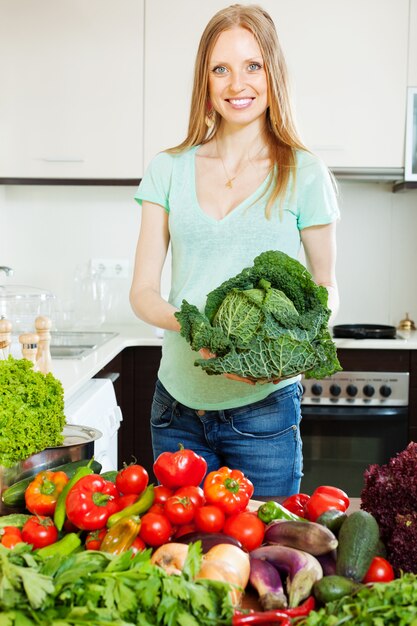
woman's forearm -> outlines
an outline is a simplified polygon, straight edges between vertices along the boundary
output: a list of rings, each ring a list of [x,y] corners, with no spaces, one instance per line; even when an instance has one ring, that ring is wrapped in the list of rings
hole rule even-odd
[[[167,330],[176,331],[180,331],[180,325],[174,315],[178,309],[173,306],[161,297],[159,293],[150,288],[144,288],[139,291],[132,290],[130,296],[131,305],[133,310],[138,317],[145,322],[159,328]]]

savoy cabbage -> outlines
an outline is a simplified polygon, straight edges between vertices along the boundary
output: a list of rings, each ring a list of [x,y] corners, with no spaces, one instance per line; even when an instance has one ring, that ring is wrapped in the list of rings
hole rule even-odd
[[[298,261],[279,251],[267,251],[255,258],[253,266],[244,269],[208,294],[203,314],[197,307],[183,300],[180,311],[175,314],[181,326],[181,333],[190,344],[193,350],[208,349],[216,356],[208,359],[197,359],[195,364],[201,367],[209,374],[233,373],[262,383],[278,378],[284,378],[304,373],[306,378],[323,378],[341,369],[336,352],[336,348],[328,329],[330,311],[327,306],[327,289],[316,285],[307,269]]]

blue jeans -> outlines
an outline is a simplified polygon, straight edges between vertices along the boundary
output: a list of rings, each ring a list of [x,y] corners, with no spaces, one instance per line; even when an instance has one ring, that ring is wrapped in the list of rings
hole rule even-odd
[[[255,488],[254,496],[284,496],[299,492],[300,483],[302,475],[302,444],[300,434],[301,413],[300,408],[302,391],[299,383],[291,384],[272,393],[263,400],[249,405],[233,409],[200,411],[189,408],[176,401],[158,380],[156,384],[151,413],[151,430],[154,459],[163,451],[178,451],[178,443],[204,457],[208,465],[208,472],[223,466],[241,470],[253,483]]]

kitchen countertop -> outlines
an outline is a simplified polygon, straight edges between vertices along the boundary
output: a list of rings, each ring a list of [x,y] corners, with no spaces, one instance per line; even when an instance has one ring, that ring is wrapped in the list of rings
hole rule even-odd
[[[125,348],[137,346],[162,346],[162,339],[155,328],[139,321],[130,325],[112,326],[103,326],[96,330],[116,332],[116,336],[83,359],[56,359],[52,361],[52,372],[63,384],[65,397],[65,401],[69,400],[77,391]],[[398,331],[396,339],[334,339],[336,346],[340,349],[360,349],[417,350],[417,331]]]

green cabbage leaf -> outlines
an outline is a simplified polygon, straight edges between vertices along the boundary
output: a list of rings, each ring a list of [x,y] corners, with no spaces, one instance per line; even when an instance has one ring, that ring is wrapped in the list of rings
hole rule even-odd
[[[255,258],[253,266],[246,268],[208,294],[203,314],[197,307],[183,300],[180,311],[175,314],[181,326],[181,333],[195,352],[205,347],[216,356],[209,359],[197,359],[195,364],[211,375],[231,373],[263,383],[279,378],[284,379],[304,372],[306,378],[323,378],[341,369],[336,352],[336,348],[328,329],[330,311],[327,306],[328,291],[322,286],[317,286],[306,268],[298,261],[279,251],[267,251]]]

